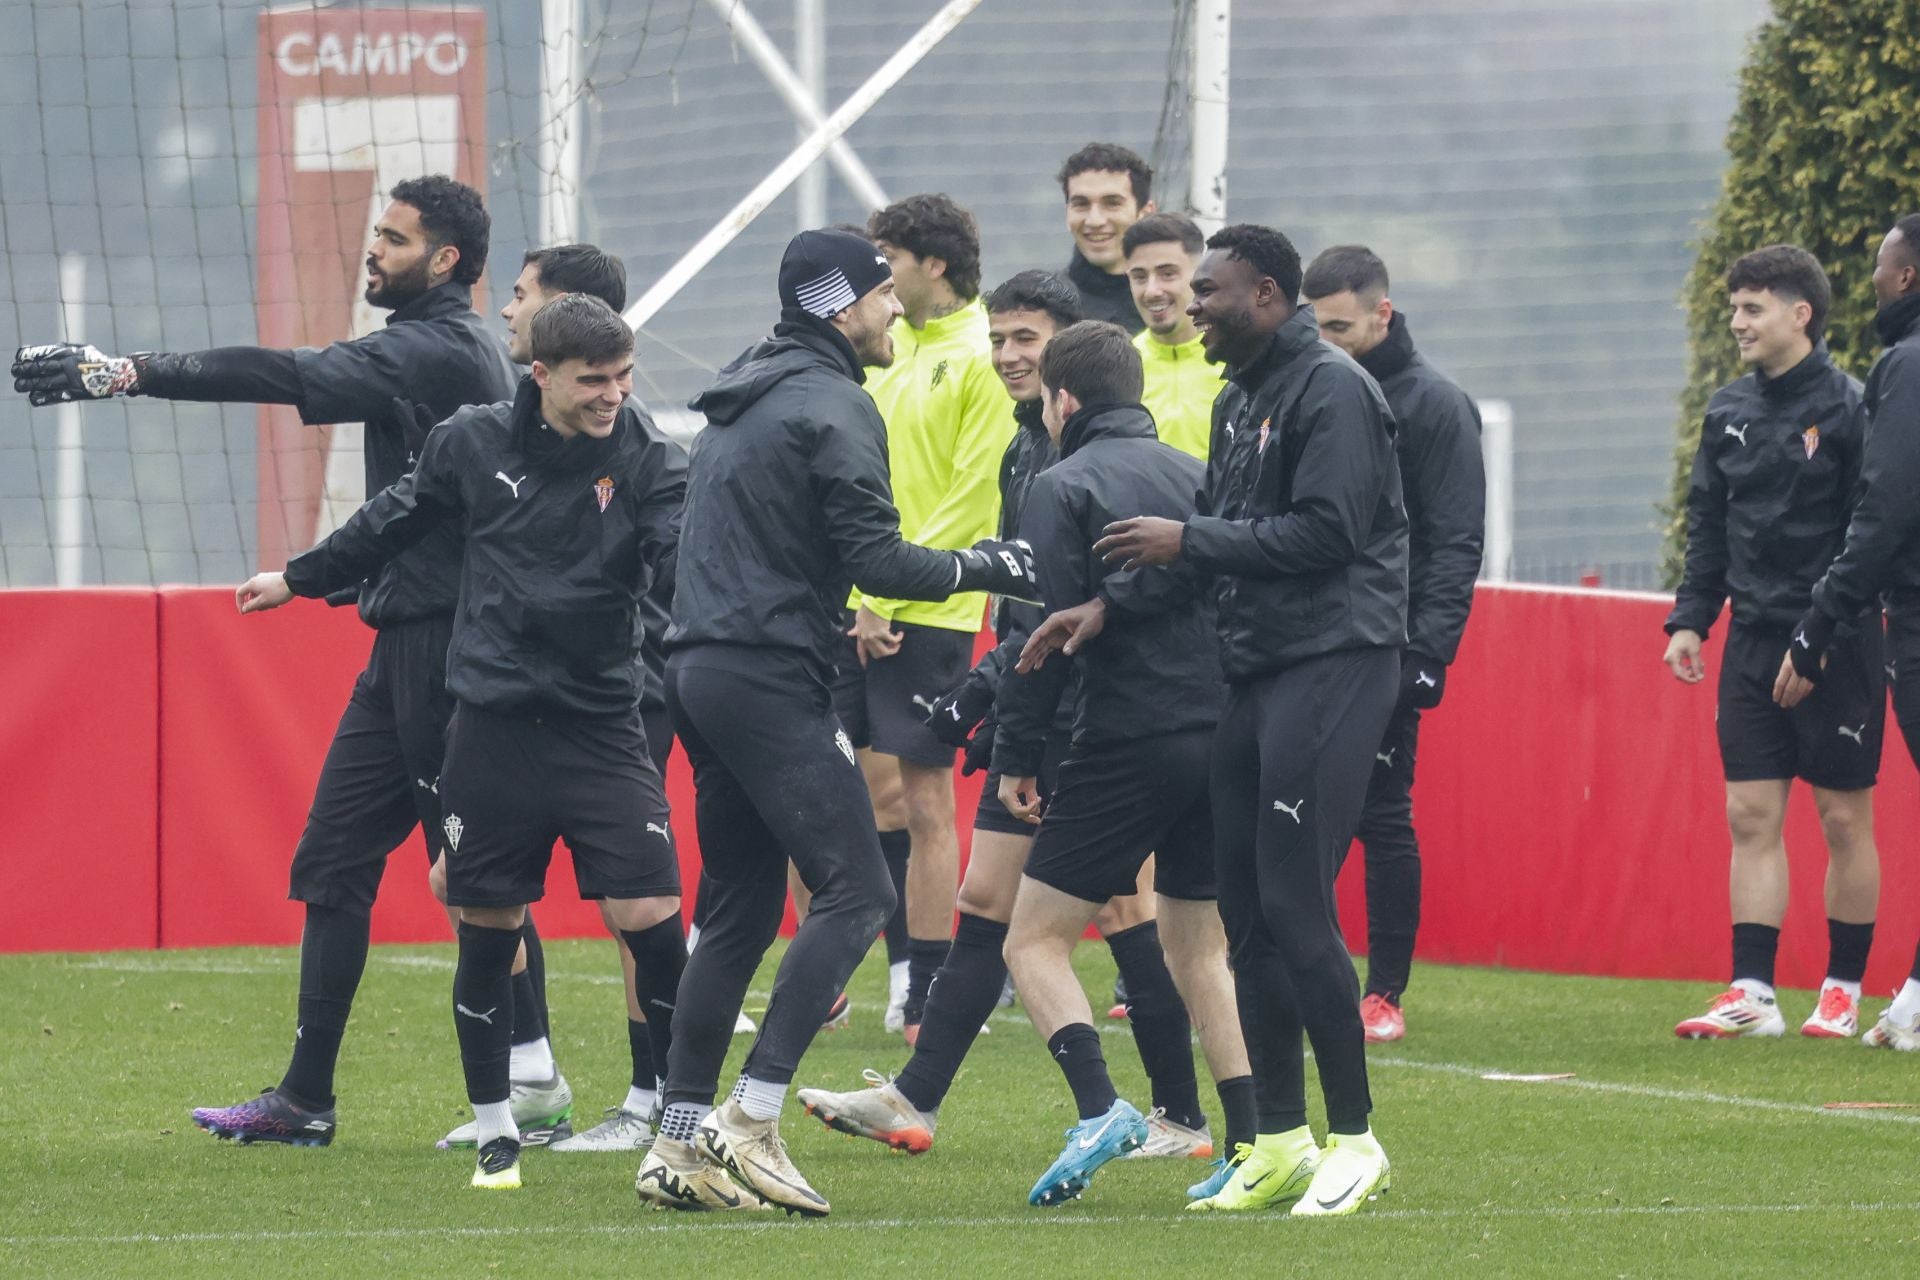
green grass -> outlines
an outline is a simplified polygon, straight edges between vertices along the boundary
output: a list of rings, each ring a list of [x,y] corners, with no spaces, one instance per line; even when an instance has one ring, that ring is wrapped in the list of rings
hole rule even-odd
[[[1410,1003],[1411,1038],[1372,1059],[1377,1131],[1395,1161],[1394,1193],[1351,1220],[1219,1219],[1180,1211],[1200,1162],[1134,1161],[1108,1166],[1083,1200],[1053,1212],[1028,1209],[1023,1197],[1073,1119],[1068,1094],[1018,1011],[1001,1011],[959,1077],[932,1154],[914,1159],[824,1131],[791,1103],[783,1125],[797,1163],[835,1205],[828,1221],[684,1217],[640,1212],[631,1189],[637,1157],[529,1155],[523,1191],[485,1196],[466,1187],[470,1156],[435,1151],[433,1139],[466,1117],[448,1004],[451,947],[376,949],[342,1058],[340,1136],[324,1151],[218,1143],[189,1124],[190,1105],[232,1103],[279,1078],[288,1035],[297,963],[285,949],[0,958],[0,1134],[0,1261],[10,1275],[159,1276],[220,1275],[1020,1275],[1743,1275],[1906,1270],[1920,1241],[1920,1111],[1823,1112],[1828,1100],[1920,1101],[1920,1060],[1833,1042],[1682,1044],[1667,1029],[1712,993],[1698,986],[1421,967]],[[626,1048],[610,944],[550,943],[547,952],[559,1054],[587,1119],[624,1094]],[[862,1066],[897,1070],[903,1046],[878,1028],[885,971],[871,960],[856,979],[854,1028],[819,1038],[799,1083],[855,1088]],[[1124,1030],[1106,1041],[1121,1090],[1145,1106],[1144,1078]],[[1579,1073],[1570,1084],[1488,1083],[1484,1071]],[[1097,993],[1112,980],[1103,949],[1082,947],[1083,976]],[[1810,995],[1788,994],[1790,1026],[1808,1011]]]

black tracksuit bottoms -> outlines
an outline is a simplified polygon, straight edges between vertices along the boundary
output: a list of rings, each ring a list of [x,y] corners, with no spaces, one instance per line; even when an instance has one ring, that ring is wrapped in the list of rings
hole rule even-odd
[[[1368,973],[1366,991],[1398,1000],[1408,986],[1420,915],[1422,870],[1413,819],[1412,788],[1415,772],[1421,709],[1402,702],[1393,710],[1384,739],[1375,752],[1358,835],[1364,851],[1368,936]]]
[[[734,1024],[752,978],[783,919],[789,858],[813,896],[811,908],[782,961],[759,1033],[745,1060],[744,1072],[768,1083],[788,1083],[835,1000],[893,911],[896,896],[881,850],[870,800],[850,742],[834,713],[828,683],[799,652],[714,644],[674,651],[667,664],[667,702],[694,774],[698,836],[705,872],[705,922],[678,989],[669,1075],[662,1103],[712,1104]]]
[[[1371,1107],[1356,975],[1337,922],[1334,880],[1358,825],[1374,761],[1398,693],[1399,650],[1370,647],[1321,655],[1276,672],[1233,683],[1214,741],[1211,784],[1220,907],[1236,979],[1239,1010],[1255,1079],[1260,1133],[1284,1132],[1306,1123],[1303,1033],[1311,1040],[1332,1132],[1363,1133]]]

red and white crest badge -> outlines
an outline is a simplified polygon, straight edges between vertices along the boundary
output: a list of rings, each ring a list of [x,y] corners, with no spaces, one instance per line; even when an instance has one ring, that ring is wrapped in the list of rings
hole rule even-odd
[[[1263,419],[1263,421],[1259,429],[1256,450],[1258,454],[1263,455],[1269,439],[1271,418]]]
[[[615,486],[612,476],[603,476],[594,483],[594,490],[600,512],[604,513],[609,505],[614,493]]]
[[[1813,458],[1819,448],[1820,440],[1820,431],[1817,424],[1805,429],[1801,434],[1805,456],[1809,461]]]

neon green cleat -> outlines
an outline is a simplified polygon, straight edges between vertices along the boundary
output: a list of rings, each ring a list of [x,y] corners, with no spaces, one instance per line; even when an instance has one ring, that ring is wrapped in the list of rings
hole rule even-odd
[[[1314,1144],[1309,1130],[1304,1126],[1284,1134],[1259,1136],[1251,1147],[1241,1144],[1234,1152],[1238,1163],[1227,1166],[1234,1171],[1217,1193],[1186,1205],[1189,1210],[1204,1212],[1234,1212],[1259,1210],[1299,1199],[1306,1191],[1321,1163],[1321,1152]]]
[[[1342,1216],[1356,1212],[1367,1203],[1386,1193],[1391,1187],[1390,1165],[1383,1149],[1370,1131],[1362,1135],[1330,1134],[1327,1148],[1309,1187],[1292,1210],[1293,1216]]]
[[[501,1136],[493,1139],[480,1148],[470,1185],[475,1188],[495,1190],[517,1190],[522,1185],[520,1167],[521,1143],[511,1138]]]

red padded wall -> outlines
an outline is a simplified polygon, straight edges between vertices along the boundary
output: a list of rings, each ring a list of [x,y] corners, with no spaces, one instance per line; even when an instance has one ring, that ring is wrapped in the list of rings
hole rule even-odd
[[[0,822],[0,951],[148,948],[158,944],[158,890],[155,851],[156,626],[154,596],[146,590],[51,591],[0,591]]]

